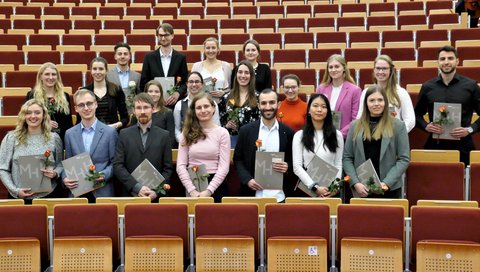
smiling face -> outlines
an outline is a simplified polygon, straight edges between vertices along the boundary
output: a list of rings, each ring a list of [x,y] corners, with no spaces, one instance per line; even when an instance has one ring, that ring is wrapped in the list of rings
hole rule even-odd
[[[249,69],[246,65],[240,65],[238,68],[236,78],[237,76],[237,81],[239,85],[239,86],[244,87],[248,87],[248,86],[250,82],[251,75]]]
[[[261,114],[264,119],[269,120],[276,118],[278,107],[277,94],[273,92],[270,92],[265,94],[261,93],[259,96],[259,104],[258,106]]]
[[[199,93],[202,88],[203,88],[203,84],[201,79],[197,74],[193,73],[189,76],[189,77],[187,81],[187,88],[189,92],[189,93],[192,97]]]
[[[327,113],[329,109],[328,109],[325,101],[319,96],[314,99],[311,103],[309,110],[308,108],[308,113],[309,113],[311,117],[313,122],[322,122],[325,120]]]
[[[217,43],[214,41],[206,41],[204,47],[204,53],[207,59],[216,59],[218,54],[219,54],[219,49]]]
[[[328,63],[328,72],[332,80],[341,79],[345,78],[344,77],[345,69],[343,65],[339,62],[335,60],[334,60]]]
[[[286,99],[290,101],[296,101],[298,98],[299,90],[299,86],[296,80],[292,79],[285,79],[283,83],[283,89],[286,96]]]
[[[100,82],[104,81],[106,76],[107,70],[107,68],[103,62],[94,62],[92,63],[91,72],[92,76],[95,82]]]
[[[389,63],[384,60],[380,60],[382,59],[376,61],[374,68],[374,75],[378,83],[382,83],[387,81],[388,80],[390,76],[391,70]]]
[[[250,43],[248,43],[245,47],[244,53],[245,57],[245,59],[249,61],[250,62],[256,62],[258,58],[259,54],[259,52],[257,48],[254,44]]]
[[[380,92],[376,91],[378,92],[374,92],[367,97],[367,106],[370,113],[370,116],[375,117],[379,117],[382,115],[385,108],[385,101],[383,96]]]
[[[155,85],[150,85],[148,88],[147,92],[150,96],[154,102],[154,104],[157,104],[161,97],[161,92],[159,87]]]
[[[115,52],[114,58],[119,66],[128,66],[129,62],[131,58],[131,55],[127,47],[119,47]]]
[[[27,125],[29,129],[37,129],[41,126],[44,116],[43,108],[36,104],[32,104],[32,105],[28,107],[26,113],[25,118]]]
[[[40,79],[44,88],[53,88],[55,85],[58,79],[58,75],[56,70],[52,68],[46,68],[43,72],[40,77]]]
[[[439,54],[438,59],[438,63],[440,71],[444,74],[447,74],[454,73],[459,62],[459,59],[456,57],[454,52],[441,51]]]
[[[82,120],[89,121],[94,119],[95,117],[96,110],[97,106],[97,102],[93,96],[87,93],[85,94],[79,95],[76,99],[75,104],[76,110],[79,114],[81,116]]]
[[[158,33],[158,38],[159,42],[162,47],[167,47],[171,46],[174,35],[170,33],[167,32],[161,28],[159,28]]]
[[[198,99],[195,104],[195,112],[196,116],[199,121],[199,122],[203,122],[210,121],[212,118],[214,114],[215,110],[214,106],[212,105],[208,98],[204,97],[205,98]]]

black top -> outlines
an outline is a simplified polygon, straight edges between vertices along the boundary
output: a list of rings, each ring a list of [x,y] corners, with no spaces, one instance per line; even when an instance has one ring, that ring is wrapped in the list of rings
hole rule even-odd
[[[175,131],[175,127],[173,113],[170,109],[165,110],[167,111],[161,112],[154,112],[152,115],[152,126],[157,126],[163,129],[168,131],[171,141],[172,147],[176,145]],[[130,126],[135,125],[137,124],[137,120],[135,115],[132,115],[132,120],[131,118]]]
[[[66,114],[62,112],[57,109],[57,110],[54,114],[50,115],[50,117],[52,121],[56,121],[58,123],[59,129],[52,129],[52,131],[57,132],[61,138],[63,143],[66,130],[67,130],[73,126],[72,115],[72,111],[70,101],[70,97],[68,93],[64,92],[65,98],[67,100],[69,107],[69,112],[70,113]],[[32,90],[27,93],[26,98],[26,102],[34,97],[34,91]],[[47,105],[49,101],[44,101],[45,105]]]
[[[256,69],[255,70],[255,82],[257,94],[258,93],[267,88],[272,88],[272,80],[270,67],[267,64],[259,63]],[[233,84],[235,79],[238,67],[238,65],[234,67],[231,78],[231,88],[233,88]]]
[[[371,159],[372,163],[377,174],[380,176],[380,169],[379,165],[380,163],[380,159],[381,145],[382,139],[374,140],[373,137],[370,141],[368,140],[364,140],[363,143],[364,151],[366,160]],[[379,121],[381,117],[370,117],[370,129],[373,135],[373,132]]]

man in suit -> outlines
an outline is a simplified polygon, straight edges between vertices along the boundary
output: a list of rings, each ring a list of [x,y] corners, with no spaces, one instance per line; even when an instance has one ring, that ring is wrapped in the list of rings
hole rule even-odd
[[[67,130],[65,136],[65,146],[66,158],[72,157],[81,153],[88,152],[97,171],[104,173],[104,177],[100,178],[106,180],[106,185],[92,192],[88,193],[83,196],[89,199],[89,202],[94,202],[96,197],[114,197],[114,188],[111,179],[113,175],[113,169],[112,165],[115,152],[115,148],[117,141],[117,130],[103,123],[96,118],[95,113],[98,106],[93,92],[86,89],[80,89],[74,95],[74,101],[76,110],[82,118],[80,123]],[[63,177],[63,182],[67,188],[72,189],[78,187],[78,181],[73,180],[66,178],[64,172]]]
[[[291,128],[277,121],[276,117],[278,106],[278,94],[270,89],[265,89],[260,94],[258,98],[259,104],[258,106],[261,113],[261,119],[243,126],[239,132],[237,145],[236,145],[233,159],[242,185],[241,191],[243,196],[270,197],[276,197],[278,202],[283,202],[285,199],[285,194],[283,190],[266,190],[259,184],[254,179],[255,168],[256,144],[257,139],[262,140],[262,147],[265,151],[274,152],[285,152],[285,161],[276,163],[273,163],[273,170],[284,174],[284,189],[285,187],[285,173],[292,170],[292,143],[294,132]]]
[[[152,98],[146,93],[140,93],[134,97],[134,113],[138,121],[137,124],[122,130],[120,133],[113,165],[115,175],[120,183],[123,185],[122,195],[127,196],[133,195],[143,197],[148,197],[152,200],[156,199],[157,195],[155,191],[139,183],[131,174],[142,162],[146,159],[159,171],[168,183],[173,170],[172,163],[172,153],[171,142],[168,131],[164,130],[157,126],[152,126],[152,116],[154,105]]]
[[[159,49],[153,51],[147,54],[144,59],[143,64],[140,85],[140,89],[142,90],[148,81],[155,79],[157,77],[174,77],[175,83],[178,87],[177,91],[170,96],[169,96],[165,104],[173,107],[179,98],[185,96],[187,88],[186,87],[186,82],[188,75],[186,56],[173,49],[172,45],[172,41],[174,37],[174,31],[173,26],[167,23],[163,23],[156,29],[160,45]],[[180,81],[176,82],[178,77],[180,77]]]

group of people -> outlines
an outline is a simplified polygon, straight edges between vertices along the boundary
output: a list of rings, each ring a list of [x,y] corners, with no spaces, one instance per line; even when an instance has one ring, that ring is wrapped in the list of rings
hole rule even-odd
[[[217,59],[220,53],[219,41],[209,37],[204,44],[205,59],[194,64],[189,74],[187,67],[186,57],[172,48],[174,33],[172,25],[162,24],[157,30],[160,47],[145,56],[141,75],[129,68],[130,46],[122,42],[115,46],[115,67],[108,72],[108,62],[100,57],[93,59],[90,66],[92,83],[76,91],[72,97],[78,121],[73,125],[69,94],[64,92],[60,74],[53,63],[45,63],[38,72],[36,84],[27,95],[25,104],[21,107],[16,128],[5,136],[0,147],[0,177],[13,198],[62,197],[62,188],[75,189],[79,181],[69,179],[63,170],[64,149],[66,159],[85,152],[89,154],[96,169],[104,174],[98,179],[105,182],[104,186],[85,195],[91,201],[100,196],[141,196],[156,199],[159,191],[143,185],[132,176],[132,172],[146,159],[160,172],[168,184],[173,173],[172,148],[178,147],[176,171],[188,197],[213,197],[218,203],[228,192],[225,178],[229,172],[231,147],[235,149],[233,159],[241,185],[241,194],[246,196],[275,197],[279,203],[285,200],[285,190],[264,189],[255,179],[255,158],[259,141],[263,150],[269,152],[284,152],[284,160],[272,162],[272,170],[284,174],[295,174],[302,183],[321,197],[331,197],[336,193],[319,184],[306,172],[315,155],[339,169],[336,178],[348,175],[350,179],[349,187],[360,197],[374,197],[356,172],[356,168],[369,159],[381,181],[382,197],[401,198],[402,178],[409,164],[409,149],[408,133],[416,126],[432,134],[442,133],[442,126],[433,120],[434,102],[459,103],[462,107],[461,127],[455,128],[449,133],[460,141],[438,140],[430,137],[425,147],[432,149],[460,149],[462,162],[468,163],[468,154],[474,147],[471,135],[479,129],[480,119],[471,124],[472,112],[480,113],[480,90],[475,81],[457,74],[458,57],[455,48],[446,45],[438,51],[439,77],[423,84],[415,110],[407,91],[398,84],[396,69],[391,58],[385,55],[378,56],[374,61],[373,84],[363,91],[356,85],[345,60],[341,55],[329,56],[325,73],[316,93],[304,102],[299,93],[301,79],[291,73],[280,80],[286,98],[280,102],[280,94],[272,90],[270,66],[259,62],[260,46],[255,40],[247,40],[243,47],[244,59],[232,69],[229,63]],[[47,157],[54,162],[54,167],[42,169],[42,174],[51,181],[51,193],[34,193],[30,190],[19,186],[20,156],[44,154],[47,149],[51,151]],[[189,173],[189,168],[204,164],[207,174],[208,187],[200,189],[196,186]],[[165,90],[157,78],[174,77],[174,91],[165,99]],[[114,188],[113,179],[118,181],[122,188]],[[423,117],[427,112],[431,121],[427,122]]]

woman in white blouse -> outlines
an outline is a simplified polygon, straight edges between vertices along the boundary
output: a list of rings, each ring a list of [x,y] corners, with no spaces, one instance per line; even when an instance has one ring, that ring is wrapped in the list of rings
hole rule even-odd
[[[332,113],[329,102],[326,96],[322,94],[313,94],[310,99],[307,108],[307,112],[306,123],[303,129],[295,133],[292,145],[293,167],[294,172],[305,185],[316,192],[319,197],[330,197],[331,195],[327,187],[316,185],[314,180],[309,176],[305,169],[309,166],[315,155],[339,169],[336,177],[340,179],[342,172],[342,157],[344,144],[342,133],[334,128],[332,117]]]
[[[397,73],[392,60],[388,55],[381,55],[375,58],[373,75],[374,77],[374,83],[382,86],[386,93],[389,102],[389,111],[392,116],[401,120],[404,122],[408,133],[415,127],[415,115],[413,105],[410,97],[407,91],[398,84]],[[363,104],[360,103],[357,119],[362,115],[363,109]],[[362,92],[360,101],[363,101],[367,88]]]

